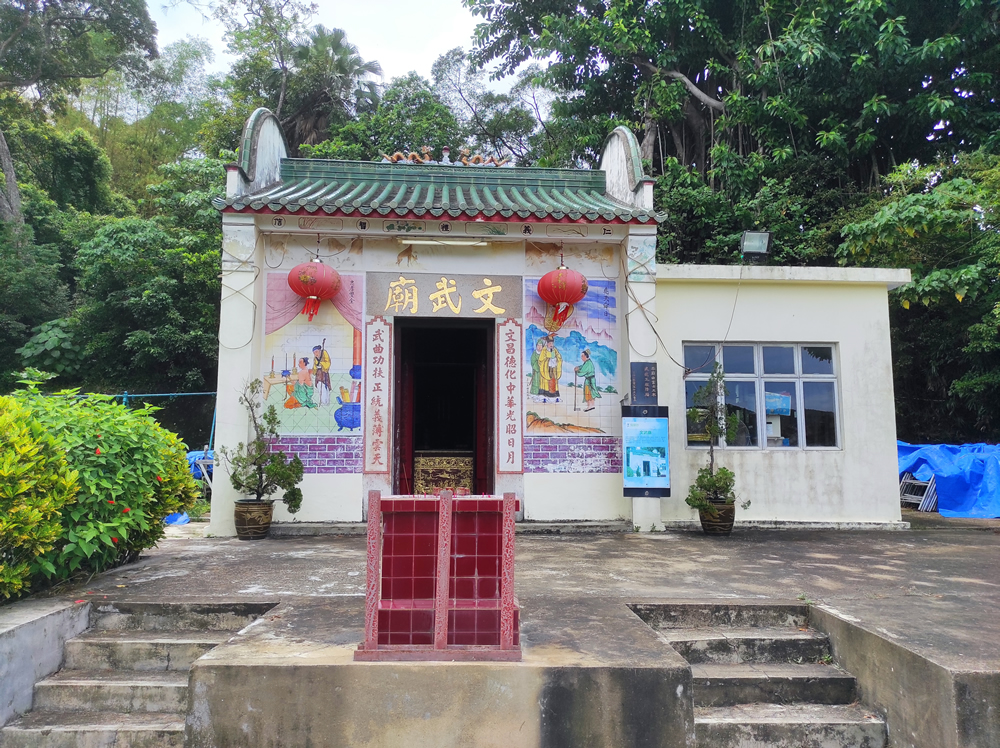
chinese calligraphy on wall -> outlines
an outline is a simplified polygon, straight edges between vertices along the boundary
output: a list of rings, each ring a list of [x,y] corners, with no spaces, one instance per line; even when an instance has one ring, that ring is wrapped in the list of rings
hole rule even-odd
[[[377,316],[366,323],[364,377],[365,375],[364,402],[366,406],[365,429],[364,471],[370,473],[389,473],[389,435],[391,430],[390,409],[391,396],[390,375],[392,366],[391,351],[392,326],[381,317]]]
[[[522,312],[521,278],[516,276],[442,275],[423,273],[368,273],[366,277],[366,310],[369,315],[400,316],[485,318],[520,317]]]
[[[523,330],[519,323],[511,318],[497,326],[497,397],[496,401],[497,429],[497,473],[523,473],[523,393],[522,370]]]

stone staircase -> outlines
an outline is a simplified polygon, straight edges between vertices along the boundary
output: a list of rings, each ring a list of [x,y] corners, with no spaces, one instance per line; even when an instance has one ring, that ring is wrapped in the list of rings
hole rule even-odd
[[[268,610],[273,604],[238,603],[206,604],[129,602],[96,603],[91,613],[91,628],[78,637],[66,642],[62,670],[36,683],[31,712],[0,729],[0,748],[181,748],[184,743],[185,718],[188,706],[188,670],[197,658],[224,641]]]
[[[658,612],[635,610],[657,633],[691,664],[696,734],[699,747],[724,748],[885,748],[887,727],[878,716],[858,705],[856,679],[833,663],[827,636],[807,626],[807,605],[703,604],[657,606]]]

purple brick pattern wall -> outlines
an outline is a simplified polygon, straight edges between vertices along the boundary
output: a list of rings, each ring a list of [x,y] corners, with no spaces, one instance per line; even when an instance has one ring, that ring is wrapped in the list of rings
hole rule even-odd
[[[622,450],[620,437],[606,436],[584,436],[562,437],[555,436],[529,437],[524,438],[524,473],[620,473],[622,469]]]
[[[283,451],[290,456],[297,454],[304,464],[304,472],[324,474],[345,473],[361,473],[363,461],[363,443],[361,435],[343,436],[332,436],[281,436],[274,444],[274,448]]]

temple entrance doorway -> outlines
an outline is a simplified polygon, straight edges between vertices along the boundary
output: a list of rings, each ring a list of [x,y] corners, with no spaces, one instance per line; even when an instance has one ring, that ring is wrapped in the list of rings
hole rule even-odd
[[[394,456],[393,490],[397,495],[432,494],[449,487],[458,493],[489,494],[493,493],[494,321],[468,321],[396,320],[395,391],[397,395],[394,420],[396,452]]]

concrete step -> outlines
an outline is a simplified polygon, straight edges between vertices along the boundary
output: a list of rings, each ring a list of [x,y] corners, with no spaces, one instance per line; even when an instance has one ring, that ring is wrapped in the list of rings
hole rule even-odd
[[[35,684],[33,704],[34,709],[53,711],[105,711],[125,713],[148,712],[183,712],[187,709],[188,672],[132,672],[63,670]]]
[[[779,601],[763,604],[758,601],[672,601],[668,603],[636,603],[629,606],[642,620],[655,630],[719,627],[741,628],[762,627],[773,628],[778,627],[799,628],[807,625],[808,606],[798,601]]]
[[[816,664],[726,664],[706,663],[691,666],[695,706],[717,707],[741,704],[764,703],[786,704],[791,703],[848,704],[856,699],[856,679],[835,666]]]
[[[884,748],[887,738],[886,727],[880,716],[854,705],[790,704],[755,704],[713,708],[697,707],[695,711],[695,726],[697,745],[701,748]]]
[[[133,671],[188,670],[193,662],[207,651],[229,639],[232,632],[199,630],[189,631],[99,630],[91,630],[65,643],[63,668],[82,670],[129,670]]]
[[[124,714],[112,712],[59,712],[33,711],[0,730],[0,747],[5,748],[183,748],[185,719],[183,714],[151,713]]]
[[[634,528],[630,521],[619,520],[607,521],[584,520],[551,522],[529,520],[516,523],[515,530],[518,535],[583,535],[633,532]],[[279,538],[313,536],[364,536],[368,530],[365,522],[296,522],[272,522],[269,534],[271,538]]]
[[[714,627],[710,628],[665,628],[658,631],[658,636],[692,664],[709,663],[816,663],[830,656],[829,640],[826,635],[808,628],[780,627]]]
[[[609,521],[584,520],[551,522],[543,521],[530,520],[517,522],[514,527],[517,535],[583,535],[621,533],[632,533],[635,529],[630,521],[615,520]]]
[[[253,603],[238,601],[215,603],[175,603],[124,601],[96,602],[91,613],[91,627],[97,630],[122,630],[169,631],[188,630],[238,631],[275,606],[277,602]]]

